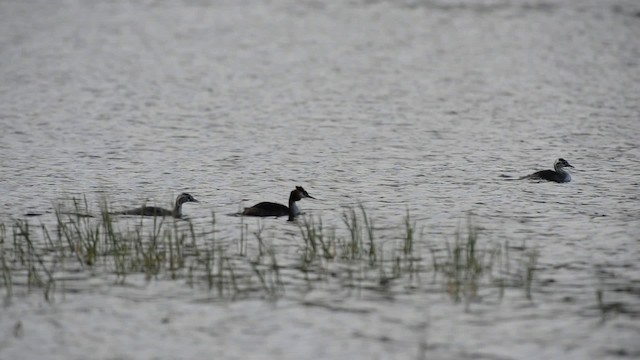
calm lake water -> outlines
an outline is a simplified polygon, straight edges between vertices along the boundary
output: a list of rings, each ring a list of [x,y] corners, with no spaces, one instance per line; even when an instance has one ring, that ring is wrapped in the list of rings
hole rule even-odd
[[[640,357],[640,7],[636,1],[454,1],[174,1],[21,1],[0,1],[0,222],[6,224],[8,240],[14,220],[27,219],[33,227],[56,227],[55,206],[72,198],[85,198],[94,212],[105,197],[116,210],[148,203],[170,206],[176,195],[186,190],[201,201],[183,208],[197,232],[210,226],[212,212],[216,213],[215,236],[234,253],[242,231],[247,234],[248,252],[255,251],[257,230],[276,250],[284,291],[275,300],[260,293],[222,299],[204,286],[190,286],[186,280],[131,274],[124,283],[97,267],[61,271],[53,299],[17,283],[0,311],[0,358],[5,359],[389,359],[619,359]],[[509,243],[515,257],[537,254],[531,288],[487,286],[465,300],[453,299],[432,271],[423,268],[416,279],[405,275],[385,288],[345,286],[345,270],[339,262],[327,262],[330,273],[306,282],[297,267],[302,242],[297,224],[280,219],[244,219],[227,215],[261,200],[284,202],[295,185],[301,185],[318,199],[299,202],[307,218],[321,218],[326,227],[341,228],[344,208],[363,204],[385,248],[391,250],[408,211],[420,229],[416,250],[426,266],[432,262],[428,248],[444,250],[470,219],[477,228],[480,248]],[[561,156],[574,166],[569,184],[506,181],[551,166]],[[122,227],[141,222],[135,218],[119,218]]]

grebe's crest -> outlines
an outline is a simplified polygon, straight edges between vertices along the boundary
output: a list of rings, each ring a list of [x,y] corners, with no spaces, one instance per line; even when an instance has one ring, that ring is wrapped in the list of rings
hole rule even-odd
[[[307,198],[316,199],[314,198],[308,194],[308,193],[304,188],[300,186],[296,186],[296,192],[299,198],[296,200],[299,200],[303,198]]]
[[[179,195],[176,202],[179,204],[182,204],[188,202],[200,202],[191,195],[187,193],[183,193]]]
[[[556,169],[566,167],[572,167],[573,169],[573,166],[568,163],[565,159],[561,158],[560,158],[555,162],[554,166]]]

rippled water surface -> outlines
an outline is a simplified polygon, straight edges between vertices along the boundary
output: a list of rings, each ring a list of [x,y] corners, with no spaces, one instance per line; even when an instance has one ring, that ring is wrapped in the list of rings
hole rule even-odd
[[[0,285],[5,300],[0,315],[0,358],[111,359],[255,359],[448,359],[637,358],[640,354],[640,57],[640,5],[634,1],[286,1],[1,1],[0,5],[0,222],[5,223],[3,251],[15,247],[15,220],[27,220],[32,227],[56,228],[55,206],[82,198],[93,213],[105,197],[114,209],[149,203],[169,206],[178,193],[188,191],[201,201],[183,208],[205,248],[214,237],[237,262],[259,253],[258,236],[268,242],[279,265],[277,295],[256,289],[229,296],[188,277],[130,275],[123,279],[98,267],[71,265],[55,268],[56,285],[51,298],[19,281],[8,292],[6,279]],[[319,219],[342,236],[344,209],[361,204],[367,210],[389,266],[327,260],[304,269],[300,229],[303,219]],[[456,233],[477,226],[479,248],[500,247],[511,254],[510,287],[485,282],[458,297],[431,261],[450,250]],[[306,216],[291,224],[283,219],[245,219],[227,215],[261,200],[285,202],[294,185],[302,185],[317,199],[300,202]],[[402,237],[407,211],[416,223],[415,257],[421,259],[418,268],[393,278],[396,240]],[[559,156],[571,162],[573,182],[562,184],[507,180],[550,167]],[[260,284],[259,272],[245,261],[234,276]],[[135,227],[141,220],[125,217],[114,220],[122,227]],[[529,263],[530,283],[518,268]]]

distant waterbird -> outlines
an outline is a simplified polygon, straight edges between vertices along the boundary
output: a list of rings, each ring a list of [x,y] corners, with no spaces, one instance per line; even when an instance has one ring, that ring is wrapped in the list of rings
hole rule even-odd
[[[568,167],[574,168],[564,159],[559,157],[554,163],[554,170],[544,170],[538,171],[532,174],[518,178],[521,179],[544,180],[549,181],[560,183],[566,183],[571,181],[571,177],[569,173],[564,169]]]
[[[310,196],[306,190],[300,186],[296,186],[296,188],[291,192],[289,197],[288,206],[282,204],[270,202],[261,202],[251,207],[248,207],[243,210],[242,215],[249,216],[267,217],[272,216],[278,217],[288,215],[288,221],[293,221],[295,217],[301,213],[296,203],[298,201],[304,198],[316,199],[314,197]]]
[[[189,202],[199,202],[191,194],[183,193],[177,196],[174,207],[172,210],[151,206],[143,206],[138,208],[112,213],[118,215],[129,215],[150,216],[154,216],[161,217],[170,216],[176,218],[182,218],[182,204]]]

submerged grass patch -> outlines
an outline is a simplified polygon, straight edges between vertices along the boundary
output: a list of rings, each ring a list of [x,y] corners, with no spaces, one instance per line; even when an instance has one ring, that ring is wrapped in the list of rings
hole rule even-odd
[[[478,298],[479,290],[494,289],[500,298],[506,288],[523,288],[527,298],[531,298],[531,289],[538,255],[537,251],[523,247],[517,248],[517,256],[512,256],[514,251],[507,243],[502,244],[489,242],[480,244],[479,230],[469,217],[465,227],[459,226],[452,240],[435,243],[424,238],[423,229],[418,229],[417,223],[407,211],[396,237],[381,239],[375,237],[374,221],[362,206],[347,210],[342,216],[347,234],[336,237],[337,228],[326,229],[320,218],[307,217],[299,225],[302,239],[301,268],[305,271],[315,271],[343,279],[343,286],[400,292],[407,291],[418,291],[422,288],[439,287],[455,301],[464,301],[468,304]],[[349,269],[336,276],[336,269]]]
[[[380,231],[375,220],[362,205],[346,209],[337,225],[327,226],[320,217],[309,216],[297,219],[298,233],[293,237],[298,247],[297,256],[283,253],[273,243],[281,239],[268,235],[262,222],[253,227],[239,218],[239,236],[234,239],[217,239],[215,213],[209,223],[196,225],[190,221],[159,217],[118,219],[111,215],[106,201],[100,207],[100,217],[77,216],[86,212],[86,202],[75,204],[75,212],[56,211],[56,222],[52,229],[43,225],[34,228],[28,221],[18,220],[11,224],[0,224],[0,287],[9,301],[17,291],[41,291],[49,302],[56,293],[62,274],[70,269],[95,276],[107,277],[115,284],[123,284],[130,275],[142,274],[148,280],[184,281],[188,286],[207,289],[213,298],[231,300],[256,296],[268,299],[276,299],[286,294],[293,296],[326,286],[358,295],[368,291],[387,297],[402,293],[438,289],[455,301],[464,301],[468,304],[477,299],[480,291],[491,290],[500,297],[505,288],[522,288],[527,297],[531,298],[531,284],[534,280],[538,252],[519,247],[515,259],[508,244],[498,244],[482,241],[478,229],[470,219],[454,233],[453,240],[436,242],[424,238],[424,231],[407,211],[402,223],[391,231]]]

